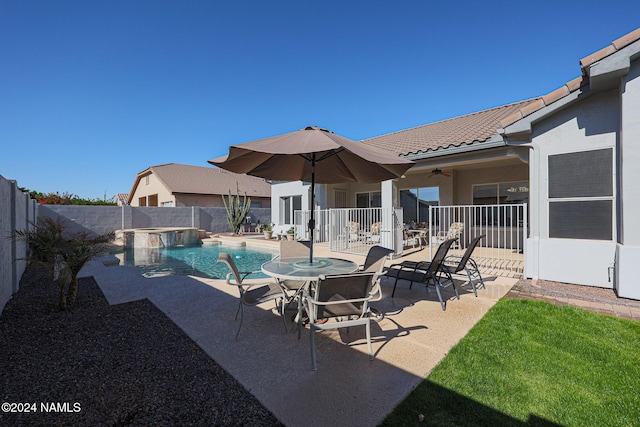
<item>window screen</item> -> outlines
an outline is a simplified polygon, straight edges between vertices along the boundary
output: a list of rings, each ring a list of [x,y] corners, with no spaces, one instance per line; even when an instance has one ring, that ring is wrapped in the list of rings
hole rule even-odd
[[[549,225],[549,238],[564,238],[606,240],[613,240],[613,197],[614,193],[613,184],[613,148],[608,148],[590,151],[552,155],[548,157]],[[554,199],[574,199],[572,200],[552,200]]]
[[[561,201],[549,203],[549,237],[555,238],[593,239],[600,240],[612,240],[612,200],[587,200],[585,201]]]
[[[613,196],[613,149],[601,149],[591,151],[553,155],[548,157],[549,181],[549,198],[600,197]]]

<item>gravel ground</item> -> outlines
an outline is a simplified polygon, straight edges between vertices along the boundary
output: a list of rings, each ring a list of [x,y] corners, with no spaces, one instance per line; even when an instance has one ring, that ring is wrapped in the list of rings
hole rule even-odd
[[[117,426],[224,425],[281,426],[274,416],[151,303],[147,300],[110,306],[92,277],[81,280],[75,308],[62,312],[57,309],[57,288],[43,269],[30,266],[23,276],[20,290],[6,305],[0,318],[0,403],[4,404],[0,416],[0,426],[30,425]],[[29,404],[30,413],[6,412],[6,403]],[[62,412],[44,412],[53,403]]]

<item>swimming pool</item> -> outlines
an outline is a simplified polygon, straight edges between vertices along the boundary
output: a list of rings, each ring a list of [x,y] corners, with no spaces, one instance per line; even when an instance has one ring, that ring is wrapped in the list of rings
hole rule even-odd
[[[126,265],[134,267],[145,277],[153,277],[171,275],[190,275],[223,280],[230,271],[226,265],[217,263],[217,259],[220,252],[226,252],[233,258],[240,271],[259,271],[262,264],[275,256],[279,253],[273,250],[253,248],[249,249],[245,246],[209,245],[205,246],[192,246],[164,248],[129,248],[115,255],[121,260],[121,265]],[[267,277],[261,273],[249,276],[249,278]]]

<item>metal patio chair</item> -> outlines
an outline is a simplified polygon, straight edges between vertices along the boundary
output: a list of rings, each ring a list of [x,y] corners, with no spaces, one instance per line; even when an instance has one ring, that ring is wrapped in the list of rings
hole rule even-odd
[[[371,247],[368,252],[363,265],[360,267],[360,271],[378,273],[378,277],[376,279],[371,291],[372,297],[371,302],[380,301],[383,297],[382,288],[380,284],[380,277],[384,274],[385,262],[394,251],[391,249],[376,245]],[[371,309],[372,315],[372,319],[378,322],[383,319],[384,314],[372,307]]]
[[[397,284],[399,279],[409,280],[411,289],[414,282],[423,283],[428,287],[429,283],[433,283],[443,310],[446,310],[446,303],[442,300],[441,289],[452,285],[458,300],[459,295],[450,272],[444,263],[444,261],[452,245],[458,239],[448,239],[440,244],[432,260],[419,262],[411,261],[405,261],[401,263],[390,266],[386,273],[387,277],[395,278],[394,289],[393,287],[392,297],[394,296]]]
[[[373,360],[370,329],[371,313],[369,303],[372,298],[371,290],[378,277],[378,273],[371,271],[366,271],[343,275],[321,276],[318,281],[313,291],[304,290],[303,304],[309,319],[310,331],[310,343],[312,370],[317,370],[316,360],[315,335],[316,330],[324,330],[342,328],[348,328],[352,326],[364,325],[366,330],[366,338],[370,360]]]
[[[464,270],[467,275],[474,294],[477,298],[477,282],[484,289],[486,289],[483,279],[477,264],[471,256],[476,247],[481,239],[485,237],[485,235],[481,235],[476,237],[470,242],[462,256],[456,255],[451,255],[446,257],[444,262],[449,269],[451,274],[459,273]]]
[[[254,284],[244,284],[243,281],[248,275],[261,272],[239,272],[235,263],[229,254],[220,252],[218,261],[227,265],[231,272],[226,275],[226,284],[237,286],[240,296],[239,303],[235,318],[237,320],[240,313],[240,323],[235,338],[238,338],[242,325],[244,313],[244,306],[254,306],[269,301],[275,301],[276,306],[284,322],[285,330],[288,330],[284,312],[286,294],[283,288],[276,282],[270,282]],[[233,275],[234,279],[230,279]]]

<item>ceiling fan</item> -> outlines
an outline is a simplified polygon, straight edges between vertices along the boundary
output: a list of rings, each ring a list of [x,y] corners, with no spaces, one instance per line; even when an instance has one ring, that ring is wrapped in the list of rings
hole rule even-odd
[[[436,175],[442,175],[448,177],[449,177],[453,174],[450,172],[444,172],[441,170],[437,168],[433,170],[432,170],[431,174],[427,177],[430,178]]]

